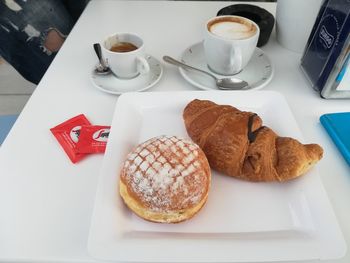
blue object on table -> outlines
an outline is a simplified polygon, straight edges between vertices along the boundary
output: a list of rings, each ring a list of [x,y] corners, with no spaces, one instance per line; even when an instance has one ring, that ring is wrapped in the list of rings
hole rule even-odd
[[[16,121],[18,117],[18,115],[3,115],[1,116],[0,117],[0,145],[1,145],[7,136],[13,125]]]
[[[350,112],[344,112],[340,113],[333,113],[325,114],[320,117],[320,120],[322,124],[327,131],[329,135],[338,148],[349,165],[350,165]]]

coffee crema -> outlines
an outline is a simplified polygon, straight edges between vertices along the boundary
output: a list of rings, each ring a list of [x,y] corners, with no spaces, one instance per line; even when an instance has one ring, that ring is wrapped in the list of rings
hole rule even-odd
[[[256,26],[252,23],[244,19],[237,17],[220,17],[213,20],[208,23],[207,28],[210,32],[220,37],[232,40],[236,40],[249,38],[255,35],[257,31]]]
[[[115,44],[110,48],[110,51],[115,52],[128,52],[133,51],[137,49],[138,49],[138,47],[131,43],[127,42],[119,42]]]

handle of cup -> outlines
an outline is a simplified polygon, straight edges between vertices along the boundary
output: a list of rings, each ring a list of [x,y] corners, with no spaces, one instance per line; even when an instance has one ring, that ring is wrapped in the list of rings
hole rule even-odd
[[[148,62],[147,61],[144,57],[137,57],[137,69],[140,74],[145,74],[149,72],[150,71],[150,67]]]

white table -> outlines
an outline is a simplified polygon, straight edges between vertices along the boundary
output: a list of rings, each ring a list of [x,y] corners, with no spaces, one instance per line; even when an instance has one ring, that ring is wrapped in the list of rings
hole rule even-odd
[[[91,45],[101,40],[104,36],[117,31],[135,32],[141,35],[145,40],[147,52],[159,59],[165,54],[179,57],[182,51],[190,45],[201,40],[201,31],[204,21],[215,15],[219,9],[230,4],[230,2],[126,1],[99,0],[91,2],[69,36],[61,50],[27,104],[0,151],[0,261],[24,261],[87,262],[94,261],[87,253],[87,240],[97,181],[103,156],[97,155],[91,156],[73,166],[58,145],[48,129],[83,112],[93,124],[111,124],[113,111],[118,97],[101,92],[93,87],[89,79],[89,74],[97,59]],[[319,117],[323,113],[343,111],[350,111],[349,100],[323,100],[307,84],[299,69],[300,54],[294,53],[281,47],[272,35],[269,44],[263,47],[275,66],[275,76],[265,90],[273,90],[281,92],[286,98],[307,141],[320,142],[325,150],[324,158],[318,165],[321,177],[346,240],[350,245],[350,169],[320,124]],[[162,79],[151,91],[187,90],[197,90],[182,78],[175,67],[164,64],[164,73]],[[275,4],[261,3],[260,5],[274,14]],[[345,257],[332,262],[350,262],[350,252]]]

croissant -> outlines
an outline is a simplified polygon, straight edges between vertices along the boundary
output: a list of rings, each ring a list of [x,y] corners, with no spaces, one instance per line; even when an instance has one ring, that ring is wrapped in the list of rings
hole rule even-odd
[[[211,168],[230,176],[251,181],[284,181],[299,177],[304,174],[322,158],[323,154],[323,149],[317,144],[302,144],[295,139],[287,137],[280,137],[271,129],[263,125],[262,119],[256,113],[241,111],[234,107],[227,105],[218,105],[211,101],[194,99],[184,109],[183,116],[187,132],[191,139],[200,146],[206,155]]]

